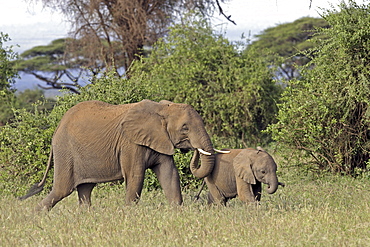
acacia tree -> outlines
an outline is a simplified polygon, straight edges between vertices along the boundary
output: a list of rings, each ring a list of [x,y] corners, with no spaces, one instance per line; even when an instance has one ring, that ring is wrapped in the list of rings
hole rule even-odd
[[[127,70],[133,60],[137,58],[137,54],[142,54],[145,46],[150,46],[160,38],[166,34],[168,26],[178,17],[182,10],[198,10],[209,14],[213,12],[215,6],[218,6],[221,13],[223,13],[219,0],[42,0],[45,6],[55,9],[61,10],[67,17],[73,25],[71,33],[74,40],[78,40],[78,44],[71,42],[67,48],[67,52],[72,54],[76,51],[82,51],[85,58],[89,61],[87,67],[97,68],[109,70],[113,69],[121,76],[124,72],[118,73],[120,68]]]
[[[300,74],[297,68],[306,64],[310,61],[310,58],[305,55],[304,51],[313,48],[314,43],[309,40],[317,34],[318,36],[317,29],[322,28],[328,28],[329,26],[326,20],[322,18],[303,17],[291,23],[286,23],[275,26],[277,27],[272,27],[265,30],[260,34],[255,36],[258,38],[250,45],[262,52],[268,51],[266,55],[269,56],[270,53],[278,55],[282,58],[280,63],[274,65],[278,66],[277,75],[280,78],[291,80],[300,76]],[[319,38],[325,38],[322,34]]]
[[[82,55],[66,54],[65,51],[67,43],[73,41],[70,39],[58,39],[53,41],[49,44],[44,46],[36,46],[22,53],[19,60],[15,61],[17,70],[34,76],[38,79],[43,81],[50,87],[38,86],[44,89],[67,89],[72,92],[79,94],[79,89],[81,85],[80,81],[82,73],[87,70],[83,68],[89,63]],[[62,80],[63,76],[69,81]]]

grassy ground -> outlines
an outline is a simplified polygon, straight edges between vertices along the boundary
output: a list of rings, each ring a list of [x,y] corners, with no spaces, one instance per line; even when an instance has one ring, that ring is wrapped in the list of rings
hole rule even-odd
[[[184,206],[174,207],[167,204],[161,191],[155,192],[144,192],[138,205],[130,207],[123,206],[124,188],[95,188],[93,194],[93,206],[90,210],[78,207],[76,193],[60,202],[48,213],[33,214],[33,208],[44,195],[35,196],[23,202],[7,195],[0,198],[0,246],[370,246],[370,182],[369,178],[357,179],[330,176],[318,177],[306,175],[299,177],[283,168],[279,172],[280,180],[286,182],[286,188],[281,188],[273,195],[262,194],[261,206],[246,206],[237,199],[232,200],[227,207],[208,207],[203,199],[193,204],[192,197],[196,192],[184,193]]]

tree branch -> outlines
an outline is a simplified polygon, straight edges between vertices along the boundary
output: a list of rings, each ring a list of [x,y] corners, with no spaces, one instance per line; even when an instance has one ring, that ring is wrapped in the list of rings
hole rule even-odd
[[[79,94],[80,94],[80,92],[73,88],[68,86],[55,84],[54,86],[54,84],[50,87],[46,87],[39,84],[38,85],[39,87],[46,90],[49,89],[66,89],[74,93]]]
[[[51,86],[51,88],[49,87],[45,87],[38,84],[39,87],[43,89],[52,89],[50,88],[57,89],[67,89],[74,93],[79,94],[81,93],[76,89],[73,87],[76,87],[76,85],[67,83],[57,83],[57,80],[59,80],[61,76],[58,77],[57,74],[54,79],[54,80],[49,79],[38,74],[34,72],[30,74],[34,75],[37,79],[43,80],[42,81],[46,82],[46,84]]]
[[[236,25],[235,21],[234,21],[230,19],[231,17],[231,15],[227,16],[223,11],[222,7],[220,5],[219,0],[216,0],[217,5],[219,9],[220,13],[221,14],[229,21],[235,25]]]

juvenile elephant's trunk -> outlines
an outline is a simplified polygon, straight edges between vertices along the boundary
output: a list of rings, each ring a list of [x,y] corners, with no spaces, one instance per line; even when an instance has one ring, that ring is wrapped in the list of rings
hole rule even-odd
[[[203,178],[209,175],[212,171],[214,167],[215,158],[215,154],[208,155],[200,154],[198,150],[196,149],[192,158],[190,165],[190,169],[193,175],[198,178]],[[201,158],[201,165],[200,167],[198,166],[199,162],[199,155]]]
[[[267,193],[271,194],[275,193],[278,187],[278,183],[279,185],[278,180],[276,176],[274,177],[270,180],[268,184]]]

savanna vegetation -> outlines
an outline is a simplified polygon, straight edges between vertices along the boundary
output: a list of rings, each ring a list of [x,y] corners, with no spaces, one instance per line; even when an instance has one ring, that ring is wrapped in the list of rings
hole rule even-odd
[[[291,166],[287,165],[282,159],[276,159],[280,166],[278,176],[288,185],[271,196],[263,192],[261,206],[247,206],[234,198],[227,207],[207,206],[205,202],[206,196],[202,193],[200,202],[192,202],[195,192],[184,193],[184,205],[176,208],[170,206],[161,191],[144,191],[140,201],[136,206],[127,207],[123,205],[124,186],[98,186],[93,193],[93,205],[90,210],[78,207],[76,193],[65,199],[49,212],[34,214],[33,209],[42,196],[34,196],[25,201],[20,201],[9,195],[3,195],[0,199],[0,220],[2,245],[11,246],[187,246],[368,246],[370,239],[370,207],[369,178],[355,178],[329,175],[319,176],[315,173],[294,173]]]
[[[11,120],[0,129],[0,220],[2,228],[0,235],[6,245],[84,245],[91,246],[112,245],[135,246],[143,245],[160,246],[343,246],[367,246],[370,239],[369,190],[370,181],[369,108],[370,93],[369,68],[370,6],[350,2],[340,4],[339,9],[330,9],[323,12],[323,18],[319,20],[304,19],[275,28],[286,30],[297,26],[310,28],[303,34],[288,32],[287,40],[299,36],[295,43],[274,50],[273,42],[264,48],[258,41],[251,44],[247,41],[231,42],[214,30],[207,19],[200,15],[190,14],[180,24],[172,25],[167,34],[155,42],[148,53],[139,55],[130,65],[127,78],[117,74],[117,70],[104,68],[104,73],[93,74],[88,85],[78,88],[78,93],[67,93],[57,99],[53,108],[49,109],[45,100],[38,101],[32,109],[13,107]],[[25,193],[29,186],[41,179],[48,158],[52,134],[63,114],[73,105],[86,100],[100,100],[114,104],[132,103],[143,99],[164,100],[191,104],[202,116],[216,148],[236,148],[261,145],[273,155],[278,165],[278,176],[287,186],[270,195],[263,193],[260,206],[244,205],[237,200],[232,200],[228,207],[209,207],[205,205],[205,190],[197,203],[192,201],[199,183],[189,171],[190,154],[175,153],[175,161],[179,170],[184,196],[184,205],[175,209],[167,204],[154,175],[148,170],[145,182],[145,190],[137,206],[124,207],[124,185],[119,183],[101,184],[93,191],[93,209],[78,208],[76,195],[66,198],[49,213],[33,214],[33,207],[44,194],[19,202],[16,197]],[[0,68],[1,97],[9,102],[9,95],[15,97],[10,88],[15,72],[8,62],[13,59],[11,50],[1,44],[2,55],[0,59],[10,66]],[[299,72],[299,76],[278,76],[285,64]],[[260,35],[261,39],[276,32],[270,29]],[[48,188],[53,181],[49,173]],[[290,48],[296,44],[296,55]],[[287,54],[282,52],[287,46],[290,50]]]

